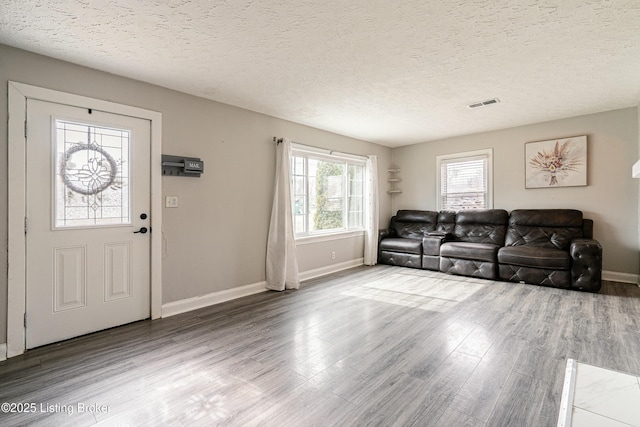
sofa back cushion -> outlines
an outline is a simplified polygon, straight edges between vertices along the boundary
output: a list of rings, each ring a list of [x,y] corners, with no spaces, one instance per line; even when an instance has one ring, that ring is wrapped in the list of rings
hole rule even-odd
[[[437,224],[436,231],[446,233],[453,234],[455,226],[455,222],[456,212],[454,211],[439,211],[437,218]]]
[[[568,250],[572,239],[584,237],[582,212],[578,210],[566,209],[524,209],[511,211],[505,246],[523,246],[523,245],[564,250]]]
[[[437,222],[438,212],[414,210],[399,210],[396,215],[391,220],[390,229],[392,229],[398,237],[418,239],[421,239],[429,232],[435,231]]]
[[[455,217],[455,224],[454,233],[456,240],[477,243],[487,243],[502,246],[504,245],[508,219],[508,214],[506,210],[498,209],[490,209],[488,210],[470,210],[458,211]]]

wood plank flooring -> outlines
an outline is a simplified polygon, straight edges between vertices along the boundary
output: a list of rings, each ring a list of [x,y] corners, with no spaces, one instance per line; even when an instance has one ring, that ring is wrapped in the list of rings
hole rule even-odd
[[[432,272],[383,265],[357,268],[303,283],[302,290],[264,293],[153,322],[144,321],[40,348],[0,363],[0,402],[36,404],[33,413],[0,413],[0,425],[85,426],[253,426],[349,426],[364,425],[397,426],[556,426],[567,357],[589,364],[640,375],[640,288],[629,284],[605,283],[600,295],[526,285],[473,279]]]

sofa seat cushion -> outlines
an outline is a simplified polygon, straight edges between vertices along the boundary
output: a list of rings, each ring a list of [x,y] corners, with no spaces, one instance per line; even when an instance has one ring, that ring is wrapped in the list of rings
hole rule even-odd
[[[380,251],[398,252],[421,255],[422,253],[422,240],[415,239],[401,238],[385,238],[380,243]]]
[[[456,242],[445,242],[440,249],[440,256],[445,257],[470,260],[474,260],[490,262],[496,262],[499,246],[494,244],[486,243]]]
[[[528,267],[556,270],[569,270],[571,266],[571,260],[568,252],[557,249],[528,246],[513,246],[501,248],[498,252],[498,263]]]

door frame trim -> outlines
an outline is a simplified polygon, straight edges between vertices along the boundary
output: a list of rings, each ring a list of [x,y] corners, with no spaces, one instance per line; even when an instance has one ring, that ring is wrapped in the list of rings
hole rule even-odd
[[[162,113],[140,108],[15,82],[9,80],[8,85],[8,281],[7,316],[7,357],[12,357],[24,353],[26,349],[26,329],[24,323],[24,318],[26,311],[26,239],[25,235],[26,193],[26,142],[25,131],[27,98],[83,108],[90,108],[105,112],[145,119],[150,121],[151,151],[150,155],[151,167],[151,228],[157,231],[151,234],[151,262],[150,269],[151,291],[151,319],[161,318],[162,292],[162,188],[161,156],[162,144]]]

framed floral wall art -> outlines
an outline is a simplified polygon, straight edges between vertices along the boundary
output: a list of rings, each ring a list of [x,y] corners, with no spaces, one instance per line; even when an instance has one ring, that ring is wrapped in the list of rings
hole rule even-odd
[[[569,138],[525,143],[525,172],[526,188],[549,188],[587,185],[587,136],[583,135]]]

